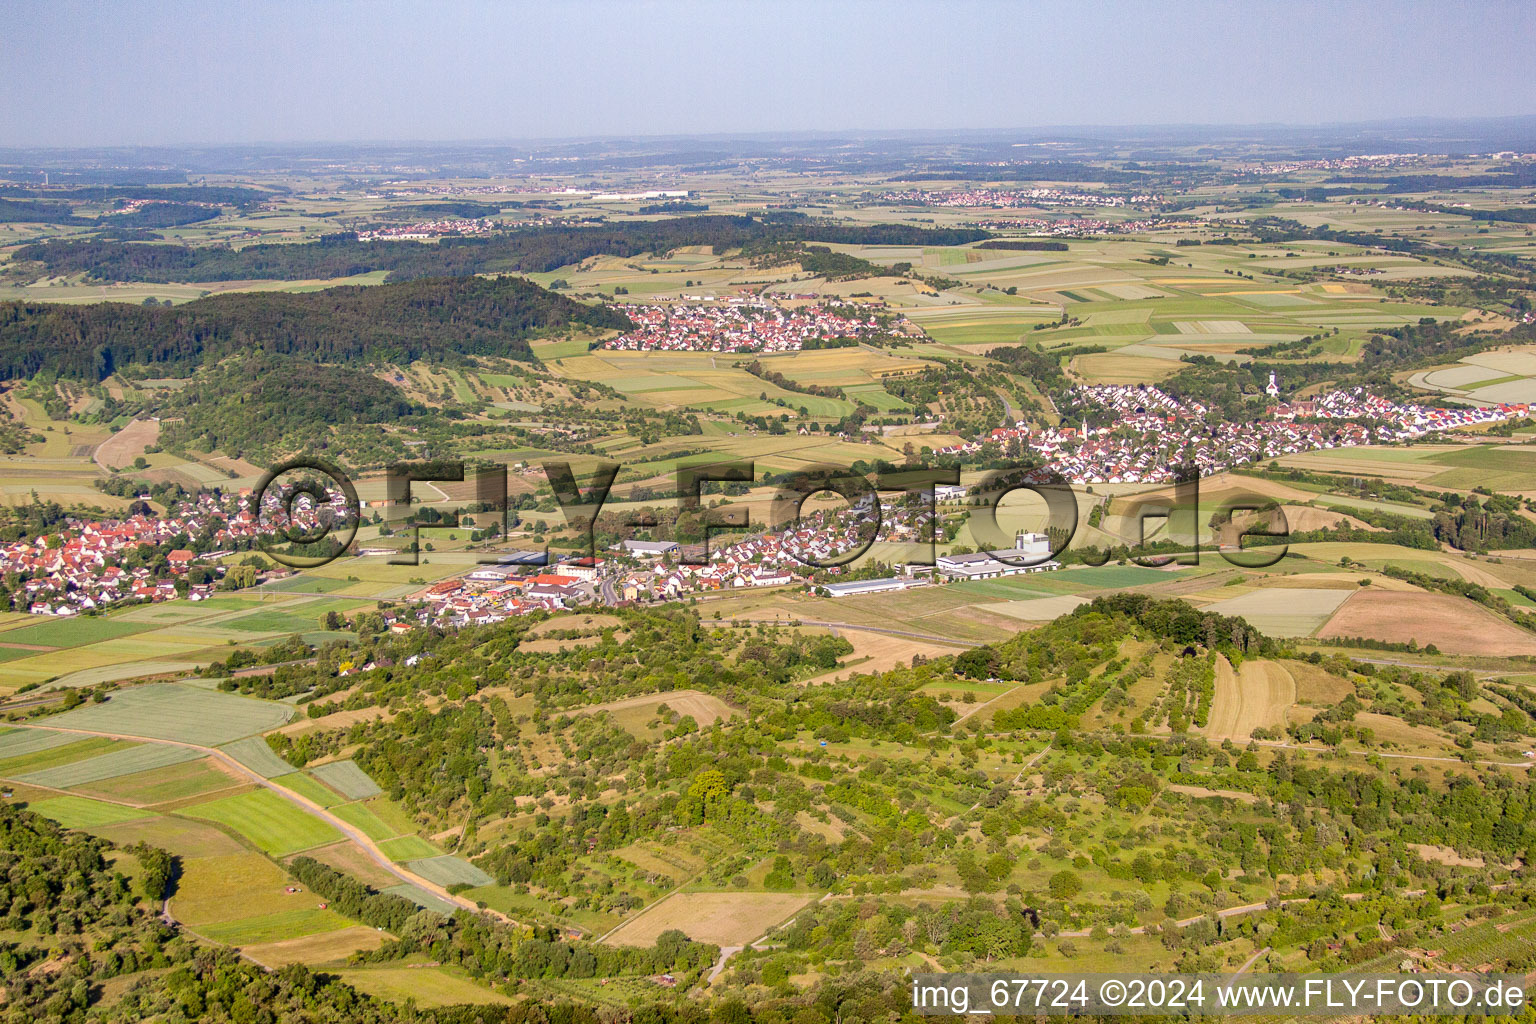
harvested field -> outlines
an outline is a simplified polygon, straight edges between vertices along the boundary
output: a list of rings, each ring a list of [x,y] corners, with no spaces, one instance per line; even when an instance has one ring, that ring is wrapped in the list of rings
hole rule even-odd
[[[1286,711],[1296,699],[1296,682],[1281,664],[1261,660],[1245,661],[1236,673],[1225,658],[1218,657],[1214,693],[1209,720],[1202,732],[1211,739],[1249,740],[1253,728],[1284,728]]]
[[[1302,661],[1287,660],[1282,663],[1296,683],[1296,700],[1300,702],[1328,705],[1335,704],[1354,692],[1354,686],[1346,680],[1329,672],[1322,668]]]
[[[789,893],[705,892],[676,893],[628,921],[605,940],[615,945],[652,946],[662,932],[677,928],[696,941],[727,945],[743,945],[755,939],[771,927],[785,920],[811,901],[812,896]]]
[[[303,937],[242,947],[242,953],[273,970],[289,963],[316,964],[342,961],[353,952],[374,950],[389,937],[373,928],[355,926]]]
[[[159,419],[135,419],[97,446],[92,459],[104,469],[111,471],[131,466],[135,458],[144,454],[144,447],[155,445],[160,429]]]
[[[645,735],[647,723],[657,717],[657,708],[662,704],[681,715],[692,717],[701,728],[741,713],[718,698],[695,690],[681,690],[666,693],[646,695],[574,709],[570,713],[589,714],[604,711],[610,713],[618,725],[636,736]]]
[[[1038,622],[1051,621],[1074,610],[1079,605],[1088,603],[1086,598],[1074,595],[1062,595],[1060,596],[1004,602],[987,606],[987,611],[1005,615],[1025,621]]]
[[[839,634],[853,645],[854,651],[843,659],[843,666],[807,680],[806,686],[856,674],[885,672],[896,667],[910,665],[914,656],[919,655],[930,658],[956,653],[957,648],[914,639],[854,630],[842,630]]]
[[[1464,598],[1443,594],[1359,591],[1348,600],[1318,633],[1319,637],[1363,637],[1388,642],[1415,641],[1422,647],[1432,643],[1446,653],[1503,656],[1536,654],[1536,635],[1524,630]]]
[[[1350,595],[1349,591],[1337,589],[1278,588],[1274,590],[1261,590],[1214,602],[1204,610],[1230,616],[1241,616],[1264,633],[1278,637],[1294,637],[1310,635],[1325,624],[1329,618]]]

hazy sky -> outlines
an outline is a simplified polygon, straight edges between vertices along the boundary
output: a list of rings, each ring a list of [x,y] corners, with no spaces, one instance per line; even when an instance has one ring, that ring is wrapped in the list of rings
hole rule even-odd
[[[517,138],[802,130],[1031,127],[1068,124],[1313,123],[1396,117],[1536,114],[1536,4],[1443,0],[1378,3],[1132,2],[808,2],[628,3],[280,2],[276,0],[174,2],[6,0],[0,17],[0,146],[391,140],[500,140]]]

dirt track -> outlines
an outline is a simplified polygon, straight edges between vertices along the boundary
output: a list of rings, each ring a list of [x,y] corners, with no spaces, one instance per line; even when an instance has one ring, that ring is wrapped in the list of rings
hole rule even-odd
[[[514,924],[511,919],[495,911],[479,909],[473,902],[451,893],[447,889],[392,862],[368,836],[308,798],[274,783],[248,768],[220,749],[179,741],[147,738],[138,736],[19,723],[12,723],[12,727],[103,737],[128,741],[180,747],[199,751],[218,760],[221,766],[242,778],[272,791],[306,812],[322,819],[359,847],[379,866],[403,882],[415,885],[459,907],[478,913],[483,913]]]

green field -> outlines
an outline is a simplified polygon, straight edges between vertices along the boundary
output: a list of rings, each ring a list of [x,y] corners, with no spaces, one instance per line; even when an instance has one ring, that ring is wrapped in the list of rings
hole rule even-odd
[[[33,644],[54,647],[70,648],[145,632],[153,626],[127,620],[120,616],[111,617],[87,616],[69,619],[46,619],[36,624],[6,631],[1,635],[6,643]]]
[[[415,835],[408,835],[380,843],[380,848],[392,861],[401,862],[431,858],[441,855],[441,851],[425,840]]]
[[[309,799],[322,807],[330,808],[342,802],[344,798],[328,787],[318,782],[301,772],[289,772],[288,774],[276,776],[272,781],[296,793]]]
[[[293,773],[295,769],[275,753],[263,737],[252,736],[221,746],[220,750],[248,768],[265,778],[273,778]]]
[[[285,856],[336,841],[342,837],[335,829],[269,790],[262,789],[186,808],[180,813],[217,822],[235,830],[264,852],[273,856]]]
[[[424,909],[450,915],[459,909],[455,904],[451,903],[416,885],[409,884],[388,887],[384,892],[409,900]]]
[[[68,828],[83,828],[133,820],[150,816],[151,812],[76,796],[62,796],[30,804],[29,809],[57,821]]]
[[[310,770],[313,775],[351,800],[364,799],[378,795],[383,791],[368,775],[351,760],[344,760],[315,766]]]
[[[51,726],[215,746],[283,725],[293,714],[292,709],[284,705],[169,683],[155,683],[115,692],[106,703],[81,707],[50,719]]]
[[[446,855],[439,857],[416,860],[408,863],[410,869],[421,876],[446,887],[455,884],[465,884],[476,887],[494,885],[496,879],[467,861],[455,856]]]
[[[213,941],[238,946],[266,943],[337,930],[353,926],[352,921],[332,911],[319,909],[318,904],[309,907],[256,916],[225,923],[201,926],[200,932]]]
[[[469,1004],[511,1004],[514,1000],[476,983],[463,973],[449,968],[381,968],[349,968],[336,972],[342,981],[362,992],[377,998],[398,1001],[413,1000],[419,1007],[428,1008]]]
[[[203,755],[199,751],[184,747],[149,744],[139,744],[72,763],[15,775],[16,781],[53,788],[67,788],[139,773],[200,759]]]
[[[12,729],[0,735],[0,762],[78,741],[79,737],[70,734],[50,731],[42,729]]]
[[[390,827],[363,803],[347,803],[333,808],[333,813],[344,821],[360,830],[371,839],[377,841],[390,839],[401,834],[403,830]]]

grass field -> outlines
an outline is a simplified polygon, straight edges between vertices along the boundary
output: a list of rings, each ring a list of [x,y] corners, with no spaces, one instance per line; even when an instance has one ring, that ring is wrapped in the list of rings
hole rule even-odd
[[[198,751],[187,748],[149,744],[138,744],[115,750],[82,760],[13,776],[18,782],[63,789],[139,773],[196,760],[202,756]]]
[[[0,763],[80,741],[80,737],[70,734],[39,729],[14,729],[0,735]]]
[[[454,913],[458,907],[421,887],[408,883],[388,887],[383,891],[411,901],[424,909],[447,915]]]
[[[285,705],[170,683],[155,683],[115,692],[105,704],[84,706],[49,719],[49,726],[214,746],[280,726],[292,716],[292,709]]]
[[[372,968],[349,968],[336,972],[342,981],[364,993],[380,999],[402,1002],[410,1000],[423,1009],[464,1004],[510,1005],[513,1000],[475,982],[461,972],[446,967],[376,967]]]
[[[241,764],[265,778],[273,778],[294,773],[295,768],[276,754],[261,736],[252,736],[222,746],[218,748]]]
[[[287,774],[275,777],[273,781],[279,785],[309,799],[320,806],[329,808],[343,802],[344,798],[330,788],[301,772],[291,772]]]
[[[400,835],[402,830],[390,827],[363,803],[348,803],[332,808],[332,813],[347,823],[361,830],[366,836],[376,841],[385,840]]]
[[[290,963],[315,964],[338,963],[354,952],[376,949],[387,940],[388,936],[371,927],[351,926],[300,937],[246,945],[241,949],[245,955],[272,970]]]
[[[239,785],[241,781],[220,770],[212,759],[205,758],[194,763],[183,762],[79,785],[73,788],[82,794],[142,805],[151,805],[181,800]]]
[[[144,632],[154,627],[116,617],[88,617],[72,619],[46,619],[35,624],[7,631],[2,635],[5,643],[30,644],[63,648],[71,648]]]
[[[657,718],[657,710],[662,704],[681,715],[692,717],[701,728],[741,713],[716,697],[693,690],[680,690],[662,694],[641,696],[573,709],[580,713],[607,712],[621,728],[637,736],[649,735],[648,724]]]
[[[487,886],[495,884],[495,879],[482,870],[459,857],[451,856],[443,856],[408,862],[408,866],[413,871],[429,880],[445,887],[455,884],[465,884],[473,886]]]
[[[359,800],[379,795],[382,791],[367,774],[350,759],[318,765],[310,769],[311,774],[350,800]]]
[[[147,816],[150,812],[77,796],[62,796],[55,798],[36,802],[29,805],[29,809],[54,820],[68,828],[84,828],[133,820]]]
[[[335,841],[342,837],[331,826],[307,813],[269,790],[261,789],[185,808],[182,813],[224,824],[248,839],[259,849],[273,856],[284,856]]]
[[[442,851],[414,834],[379,843],[380,848],[392,861],[399,862],[433,858],[441,855]]]

